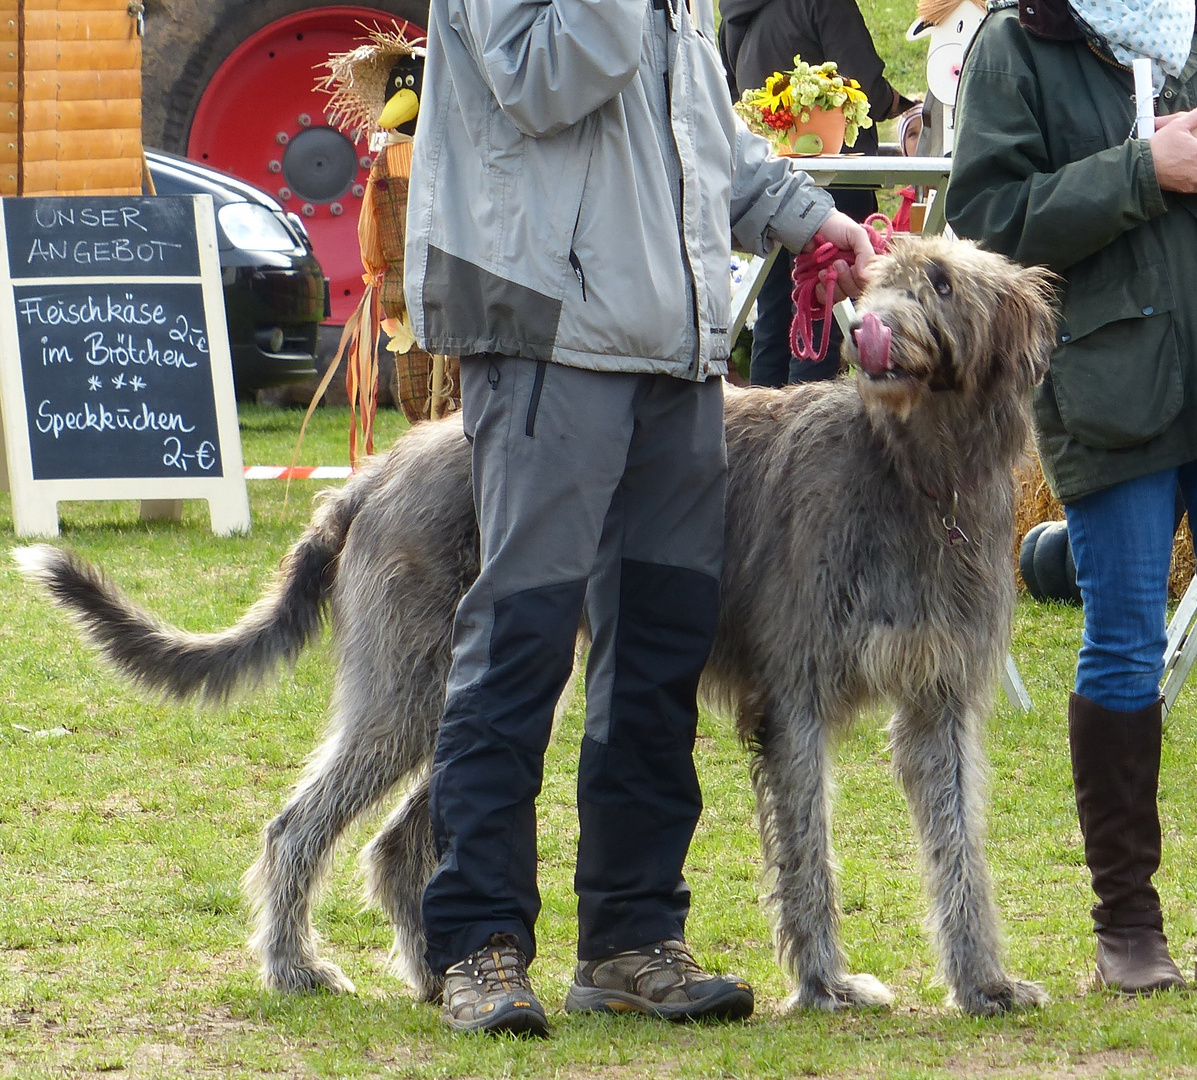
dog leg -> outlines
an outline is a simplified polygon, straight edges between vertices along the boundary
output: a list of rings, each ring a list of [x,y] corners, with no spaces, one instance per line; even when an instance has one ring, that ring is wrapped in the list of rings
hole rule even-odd
[[[336,992],[353,992],[354,986],[336,965],[318,956],[318,939],[311,922],[311,904],[320,881],[328,868],[337,839],[353,820],[380,800],[412,767],[398,751],[397,725],[392,721],[339,728],[318,751],[286,807],[266,828],[262,853],[244,877],[243,885],[250,902],[255,928],[248,945],[261,961],[261,975],[266,988],[295,992],[322,988]]]
[[[830,833],[830,802],[825,741],[820,722],[810,713],[797,712],[787,724],[767,721],[760,738],[760,748],[753,774],[767,873],[777,874],[769,898],[774,915],[776,946],[780,963],[796,981],[797,987],[784,1006],[836,1010],[839,1008],[886,1006],[892,1001],[892,993],[871,974],[849,974],[838,938],[839,917]]]
[[[1037,984],[1007,977],[1002,968],[1000,934],[984,853],[983,822],[984,763],[976,714],[948,703],[936,702],[900,708],[890,725],[892,759],[918,831],[931,901],[930,921],[939,951],[943,975],[956,1005],[972,1015],[994,1015],[1044,1004],[1048,997]]]
[[[437,864],[429,814],[429,777],[424,772],[362,852],[361,861],[365,873],[367,898],[382,907],[387,913],[396,934],[389,963],[392,971],[411,986],[420,1000],[433,1001],[440,997],[442,980],[429,969],[425,959],[425,939],[421,916],[421,892]]]

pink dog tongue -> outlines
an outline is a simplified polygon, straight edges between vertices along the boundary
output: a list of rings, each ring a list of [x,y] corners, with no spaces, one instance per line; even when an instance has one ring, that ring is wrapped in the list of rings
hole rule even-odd
[[[869,312],[862,317],[861,324],[854,332],[854,338],[858,351],[860,365],[868,373],[874,375],[892,370],[893,366],[889,356],[892,331],[876,314]]]

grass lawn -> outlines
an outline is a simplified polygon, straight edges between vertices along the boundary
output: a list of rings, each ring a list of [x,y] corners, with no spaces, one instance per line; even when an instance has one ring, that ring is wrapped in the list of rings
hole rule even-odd
[[[642,1019],[568,1019],[559,1011],[570,976],[573,935],[574,764],[582,717],[573,709],[552,741],[541,809],[543,915],[534,978],[556,1030],[547,1044],[451,1036],[439,1027],[436,1009],[412,1002],[385,969],[390,933],[378,912],[362,909],[354,859],[371,826],[356,831],[339,855],[316,916],[328,949],[358,986],[357,996],[287,998],[261,992],[243,944],[248,930],[237,879],[255,856],[260,830],[281,806],[322,726],[333,660],[326,645],[311,650],[271,688],[217,712],[146,701],[105,673],[56,614],[6,564],[0,572],[0,885],[0,1076],[7,1077],[543,1077],[762,1077],[1197,1076],[1197,999],[1183,994],[1129,1002],[1089,991],[1088,889],[1072,807],[1063,712],[1080,625],[1078,611],[1023,602],[1018,611],[1015,655],[1036,707],[1024,716],[999,699],[987,739],[993,766],[990,853],[1012,970],[1044,983],[1054,1000],[1043,1012],[995,1020],[965,1019],[946,1006],[924,935],[917,861],[902,799],[890,777],[881,719],[863,724],[841,749],[836,840],[843,873],[844,941],[854,969],[873,972],[897,992],[893,1011],[839,1016],[779,1013],[787,988],[771,956],[745,754],[721,719],[703,716],[698,754],[707,807],[687,867],[696,898],[688,934],[702,960],[751,979],[758,991],[758,1017],[743,1026],[686,1028]],[[211,536],[204,503],[188,503],[182,524],[140,523],[134,503],[76,503],[62,507],[62,542],[102,564],[131,594],[165,617],[198,631],[226,626],[257,594],[308,515],[314,483],[262,482],[250,483],[253,533],[228,540]],[[1197,861],[1192,793],[1197,773],[1193,690],[1185,689],[1167,734],[1162,792],[1166,867],[1159,879],[1177,957],[1190,973],[1197,946]],[[251,464],[289,463],[299,413],[243,408],[244,457]],[[347,413],[322,409],[304,448],[306,464],[345,461]],[[390,411],[380,417],[380,445],[397,435],[402,423]],[[0,529],[12,538],[8,498],[2,496]]]

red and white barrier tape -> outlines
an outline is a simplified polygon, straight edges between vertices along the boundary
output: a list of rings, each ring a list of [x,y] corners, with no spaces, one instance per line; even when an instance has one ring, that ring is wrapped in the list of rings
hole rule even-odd
[[[350,476],[353,470],[348,466],[319,466],[295,467],[253,465],[244,467],[245,480],[305,480],[309,479],[322,480],[344,479]]]

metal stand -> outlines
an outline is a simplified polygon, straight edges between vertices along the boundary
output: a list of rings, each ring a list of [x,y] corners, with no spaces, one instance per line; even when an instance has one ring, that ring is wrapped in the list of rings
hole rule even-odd
[[[1164,714],[1166,719],[1197,657],[1197,603],[1197,577],[1188,586],[1168,626],[1167,641],[1164,656],[1164,675],[1161,692],[1164,702]]]
[[[728,340],[734,345],[745,324],[748,315],[762,287],[766,276],[779,254],[780,246],[775,248],[765,257],[754,256],[750,258],[741,281],[732,296],[731,305],[731,321]]]

